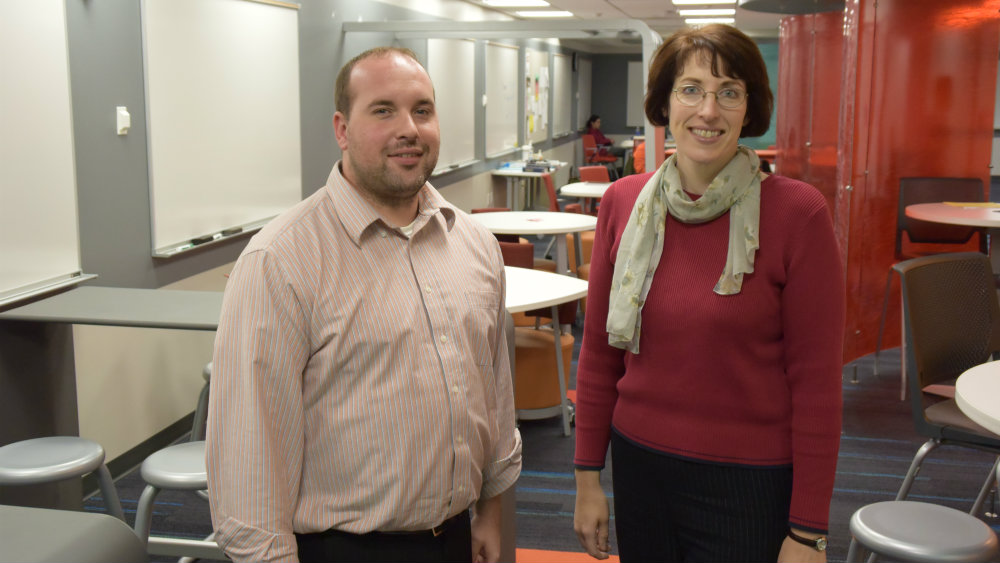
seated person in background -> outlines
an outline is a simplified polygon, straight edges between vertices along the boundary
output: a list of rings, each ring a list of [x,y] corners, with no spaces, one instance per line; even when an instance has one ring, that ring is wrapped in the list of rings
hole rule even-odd
[[[596,114],[592,114],[585,124],[584,130],[584,134],[588,134],[593,136],[601,154],[605,155],[610,154],[619,157],[624,156],[625,149],[621,147],[615,146],[613,141],[602,133],[600,129],[601,123],[601,118]]]

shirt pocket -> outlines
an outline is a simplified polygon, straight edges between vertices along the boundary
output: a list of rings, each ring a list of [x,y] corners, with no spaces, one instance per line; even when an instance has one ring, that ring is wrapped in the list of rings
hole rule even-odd
[[[499,292],[487,290],[466,291],[465,298],[465,305],[466,333],[469,339],[469,345],[476,363],[481,366],[487,366],[492,365],[493,361],[492,349],[497,337],[497,313],[500,302],[500,296]]]

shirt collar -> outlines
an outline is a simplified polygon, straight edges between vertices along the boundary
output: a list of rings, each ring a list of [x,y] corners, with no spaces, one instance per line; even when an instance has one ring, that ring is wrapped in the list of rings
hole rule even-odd
[[[385,229],[396,230],[384,222],[369,202],[362,197],[341,172],[341,161],[337,161],[330,174],[325,188],[334,205],[341,222],[354,243],[360,245],[361,236],[374,225],[381,225]],[[418,212],[414,227],[414,234],[440,213],[445,229],[450,232],[455,223],[456,211],[453,205],[446,201],[428,181],[418,193]]]

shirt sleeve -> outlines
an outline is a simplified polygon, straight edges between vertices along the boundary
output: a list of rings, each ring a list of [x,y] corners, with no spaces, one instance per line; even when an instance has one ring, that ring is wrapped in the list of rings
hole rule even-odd
[[[480,497],[486,499],[499,495],[513,485],[519,477],[522,464],[521,456],[522,446],[519,432],[516,427],[512,377],[506,333],[507,327],[506,318],[505,293],[506,283],[502,257],[497,247],[496,253],[501,284],[501,298],[497,312],[497,337],[494,344],[493,367],[496,413],[496,434],[492,460],[487,462],[484,469],[483,484]]]
[[[793,485],[789,523],[795,527],[826,533],[839,448],[842,412],[842,349],[845,320],[845,283],[840,253],[829,214],[824,205],[818,205],[800,232],[795,234],[787,259],[788,274],[782,297],[786,374],[791,392]]]
[[[212,519],[218,543],[233,561],[297,561],[297,548],[292,525],[299,490],[303,448],[302,374],[308,357],[307,317],[301,309],[299,299],[277,260],[265,250],[256,250],[241,256],[228,280],[214,351],[206,455]]]
[[[609,345],[606,325],[617,234],[616,218],[620,216],[617,210],[621,205],[615,185],[610,188],[601,201],[592,254],[583,339],[577,370],[577,396],[575,464],[578,469],[603,469],[610,437],[612,416],[618,396],[616,383],[625,373],[624,355],[626,351]]]

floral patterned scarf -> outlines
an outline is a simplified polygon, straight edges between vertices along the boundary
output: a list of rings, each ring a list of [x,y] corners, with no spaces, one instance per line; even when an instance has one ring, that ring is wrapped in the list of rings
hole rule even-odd
[[[753,273],[755,252],[759,248],[760,168],[759,159],[754,151],[744,146],[739,146],[736,154],[711,183],[703,196],[694,201],[683,191],[676,163],[676,154],[667,159],[640,192],[623,233],[616,260],[612,282],[607,324],[610,345],[638,354],[641,328],[641,312],[655,271],[661,259],[667,213],[683,223],[701,223],[711,221],[730,211],[730,231],[726,264],[714,289],[720,296],[740,293],[744,273]]]

